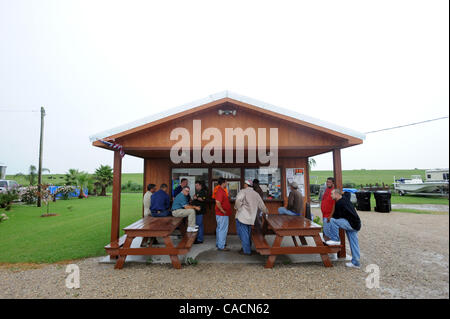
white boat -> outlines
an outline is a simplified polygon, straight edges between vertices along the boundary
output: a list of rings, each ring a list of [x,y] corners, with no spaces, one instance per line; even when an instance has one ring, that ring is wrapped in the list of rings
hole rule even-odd
[[[411,178],[406,178],[394,179],[394,189],[401,195],[409,194],[432,195],[448,195],[449,180],[433,181],[423,181],[421,175],[412,175]]]

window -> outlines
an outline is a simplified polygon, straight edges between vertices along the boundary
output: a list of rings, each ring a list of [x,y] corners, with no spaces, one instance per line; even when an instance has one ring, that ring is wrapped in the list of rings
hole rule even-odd
[[[211,186],[213,193],[218,184],[218,179],[222,177],[227,180],[227,187],[229,198],[234,201],[241,187],[240,183],[241,175],[241,168],[212,168],[212,184]]]
[[[239,168],[213,168],[212,171],[212,179],[217,179],[221,177],[227,179],[240,179],[241,175],[241,169]]]
[[[195,182],[199,181],[203,181],[208,186],[208,168],[172,168],[172,197],[174,191],[180,184],[181,179],[186,178],[188,181],[188,185],[190,188],[190,194],[192,197],[195,193]]]
[[[270,168],[251,168],[245,169],[245,180],[251,182],[255,179],[258,179],[260,183],[260,186],[263,192],[263,199],[273,199],[277,200],[281,199],[281,172],[280,168]]]

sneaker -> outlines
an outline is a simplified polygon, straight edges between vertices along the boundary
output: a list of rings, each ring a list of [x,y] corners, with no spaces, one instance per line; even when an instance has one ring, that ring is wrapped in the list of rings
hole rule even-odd
[[[230,251],[230,249],[225,247],[223,249],[217,248],[217,250],[222,251]]]
[[[204,242],[202,241],[195,240],[194,243],[195,244],[201,244]]]
[[[341,245],[340,241],[337,241],[329,240],[325,242],[327,245],[332,246]]]
[[[357,266],[350,262],[351,263],[346,263],[345,265],[346,267],[360,269],[360,266]]]
[[[198,228],[192,227],[188,227],[187,230],[187,232],[198,232]]]

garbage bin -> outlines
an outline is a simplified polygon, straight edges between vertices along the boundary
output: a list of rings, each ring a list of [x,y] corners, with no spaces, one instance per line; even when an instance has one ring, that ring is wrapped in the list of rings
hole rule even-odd
[[[357,204],[356,206],[357,210],[364,211],[371,211],[371,205],[370,201],[371,193],[370,191],[359,191],[354,194],[356,194]]]
[[[376,203],[375,210],[377,212],[389,212],[392,210],[391,205],[391,192],[389,191],[378,191],[374,192],[374,194],[375,199]]]

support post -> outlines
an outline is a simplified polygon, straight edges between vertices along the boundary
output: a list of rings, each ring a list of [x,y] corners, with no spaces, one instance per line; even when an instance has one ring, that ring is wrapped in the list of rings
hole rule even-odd
[[[341,189],[342,191],[343,185],[342,174],[342,170],[341,153],[340,149],[334,149],[333,152],[333,169],[335,181],[335,187]],[[338,253],[338,257],[341,258],[345,258],[346,256],[345,236],[345,232],[343,229],[339,229],[339,233],[341,244],[342,245],[341,249]]]
[[[113,181],[112,206],[111,234],[111,248],[118,248],[120,227],[120,208],[121,186],[121,178],[122,158],[120,155],[119,151],[114,151]]]

